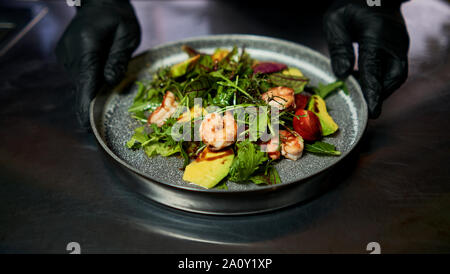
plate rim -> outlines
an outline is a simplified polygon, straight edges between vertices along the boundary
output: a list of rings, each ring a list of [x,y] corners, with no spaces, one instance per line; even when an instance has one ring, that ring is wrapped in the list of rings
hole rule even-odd
[[[132,166],[118,156],[107,146],[103,140],[102,135],[99,131],[96,126],[94,115],[94,107],[98,96],[102,94],[101,90],[105,90],[105,86],[102,87],[96,97],[91,101],[89,110],[90,126],[98,142],[105,151],[116,161],[127,169],[151,182],[160,184],[177,189],[187,191],[203,192],[210,193],[227,194],[263,192],[271,191],[279,188],[301,183],[317,175],[327,171],[335,166],[343,160],[353,151],[360,141],[367,127],[368,121],[368,108],[361,87],[358,82],[352,75],[345,80],[353,83],[356,90],[362,98],[362,126],[349,150],[341,154],[338,160],[331,165],[315,172],[301,179],[287,183],[283,183],[274,185],[261,186],[254,189],[234,190],[193,188],[189,186],[176,185],[152,179],[146,174],[140,170]],[[248,34],[216,34],[208,35],[196,36],[160,44],[152,48],[147,49],[132,57],[130,61],[136,59],[144,57],[148,52],[182,43],[194,42],[211,40],[230,39],[237,38],[235,39],[245,40],[274,42],[279,44],[283,44],[289,47],[299,48],[307,53],[315,56],[316,58],[321,59],[331,66],[331,60],[321,53],[304,45],[283,39],[265,36]],[[113,86],[110,92],[115,91]]]

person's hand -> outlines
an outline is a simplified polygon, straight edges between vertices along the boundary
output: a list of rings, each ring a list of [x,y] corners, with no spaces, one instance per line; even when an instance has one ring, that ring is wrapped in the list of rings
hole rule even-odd
[[[338,78],[345,78],[353,72],[355,57],[352,43],[356,41],[359,45],[358,63],[359,79],[368,107],[370,118],[377,118],[381,113],[382,102],[405,82],[408,74],[408,66],[407,57],[409,45],[409,36],[400,9],[401,1],[395,0],[381,1],[381,6],[375,6],[369,7],[366,0],[348,0],[346,1],[336,1],[327,12],[324,17],[324,28],[331,58],[332,68]]]
[[[89,129],[89,106],[91,101],[100,87],[105,82],[111,85],[117,84],[121,79],[126,71],[129,59],[140,42],[140,28],[132,6],[128,0],[83,0],[75,16],[65,31],[56,48],[57,59],[65,66],[76,83],[75,98],[75,109],[80,125],[83,129]]]

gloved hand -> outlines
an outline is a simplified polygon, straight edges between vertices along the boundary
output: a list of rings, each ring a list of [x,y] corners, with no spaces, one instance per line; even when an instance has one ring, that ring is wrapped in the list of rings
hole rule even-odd
[[[76,83],[75,96],[75,110],[80,124],[83,129],[89,129],[89,107],[90,103],[103,83],[114,85],[120,81],[126,71],[129,59],[140,42],[140,28],[132,6],[128,0],[83,0],[75,16],[65,31],[56,48],[56,54],[59,61],[65,66]]]
[[[369,118],[377,118],[381,113],[382,102],[405,82],[408,74],[408,68],[407,55],[409,47],[409,38],[403,17],[400,10],[401,1],[397,0],[381,1],[381,6],[375,6],[369,7],[366,0],[347,0],[345,1],[335,1],[324,17],[324,28],[329,48],[333,70],[337,77],[342,79],[348,76],[353,72],[355,57],[352,42],[357,42],[359,46],[358,62],[359,74],[359,79],[369,110]]]

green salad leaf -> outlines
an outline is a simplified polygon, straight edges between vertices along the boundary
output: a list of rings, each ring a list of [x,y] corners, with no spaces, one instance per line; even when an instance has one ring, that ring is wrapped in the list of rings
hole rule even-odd
[[[149,143],[143,147],[145,153],[150,157],[154,156],[159,155],[166,157],[172,155],[181,151],[180,146],[171,146],[166,143],[156,142],[153,142]]]
[[[327,85],[324,85],[321,83],[318,84],[318,87],[314,87],[313,90],[315,93],[324,99],[333,92],[338,90],[342,88],[346,94],[348,94],[348,90],[344,82],[340,80],[339,80],[337,81],[336,81]]]
[[[140,148],[142,144],[149,140],[149,138],[147,134],[145,132],[145,126],[143,126],[135,129],[135,132],[128,142],[126,144],[127,147],[131,149],[135,149]]]
[[[330,155],[337,156],[341,154],[341,152],[336,150],[336,147],[333,145],[325,142],[317,141],[312,144],[305,144],[305,150],[309,152],[319,154],[326,155]]]
[[[142,118],[143,115],[141,113],[144,111],[154,111],[161,103],[163,98],[163,94],[157,89],[153,88],[149,88],[147,89],[145,84],[141,82],[136,82],[138,89],[137,93],[133,101],[133,104],[129,107],[128,111],[134,113],[137,117]]]
[[[258,170],[261,164],[268,160],[267,154],[261,151],[258,145],[249,141],[250,140],[246,140],[240,143],[236,143],[237,151],[236,155],[231,166],[230,173],[230,180],[236,182],[244,182],[248,181],[253,173]]]
[[[274,166],[269,166],[268,170],[264,173],[266,174],[256,175],[250,177],[250,181],[251,181],[256,184],[267,184],[271,185],[273,184],[277,184],[281,183],[281,180],[279,174],[277,170]]]
[[[294,90],[295,94],[301,93],[302,92],[309,81],[309,79],[303,76],[285,75],[287,74],[279,73],[274,73],[269,75],[269,78],[272,83],[276,86],[282,86],[291,88]]]
[[[146,132],[151,130],[146,126],[136,128],[134,134],[126,144],[127,148],[134,149],[142,148],[146,154],[150,157],[157,155],[165,156],[166,157],[182,151],[181,143],[178,143],[173,140],[171,136],[171,128],[176,120],[171,117],[166,124],[159,128],[155,125],[149,125],[152,130],[151,134]]]

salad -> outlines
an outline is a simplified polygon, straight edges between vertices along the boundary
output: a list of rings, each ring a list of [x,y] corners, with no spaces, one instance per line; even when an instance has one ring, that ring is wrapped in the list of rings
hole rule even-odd
[[[324,142],[321,137],[332,135],[340,128],[327,111],[325,98],[334,91],[341,89],[347,92],[343,81],[339,81],[326,85],[310,86],[308,78],[298,69],[280,63],[255,60],[246,52],[245,47],[240,50],[235,46],[232,50],[219,48],[212,54],[202,53],[184,44],[181,49],[189,56],[186,60],[172,66],[160,68],[149,81],[137,82],[138,91],[128,111],[133,118],[141,122],[142,126],[137,127],[126,145],[130,149],[136,150],[141,149],[150,157],[158,155],[166,157],[175,155],[184,158],[183,171],[183,180],[206,188],[218,188],[227,189],[226,181],[267,185],[280,183],[281,179],[274,164],[284,158],[293,161],[299,160],[304,152],[335,156],[341,155],[334,145]]]

